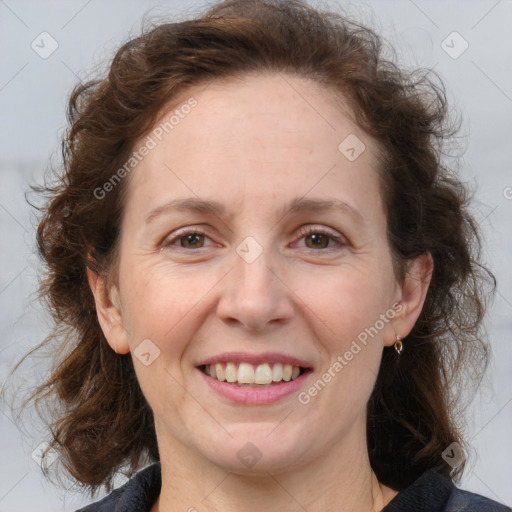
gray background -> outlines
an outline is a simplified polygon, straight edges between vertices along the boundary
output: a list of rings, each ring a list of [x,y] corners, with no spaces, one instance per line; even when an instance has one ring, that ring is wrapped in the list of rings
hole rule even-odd
[[[467,430],[472,449],[462,487],[512,505],[512,435],[511,337],[512,293],[510,222],[512,212],[511,135],[512,91],[511,87],[512,1],[452,1],[396,0],[392,1],[324,2],[325,6],[337,11],[340,5],[359,19],[374,26],[397,47],[400,60],[408,66],[428,66],[439,72],[447,85],[451,104],[463,117],[461,170],[465,180],[477,189],[474,211],[486,235],[486,259],[498,279],[498,292],[487,319],[487,328],[492,345],[493,359],[485,381],[467,414]],[[60,137],[65,126],[65,107],[67,95],[77,80],[84,80],[126,39],[139,32],[143,15],[181,19],[193,14],[204,2],[179,2],[74,0],[34,1],[0,0],[1,71],[0,76],[0,184],[0,231],[1,235],[0,294],[1,329],[0,344],[0,382],[4,382],[15,361],[43,339],[49,327],[49,319],[34,295],[37,285],[37,259],[34,253],[35,214],[23,198],[29,184],[41,181],[51,156],[58,163]],[[32,453],[45,438],[30,415],[23,420],[20,431],[6,401],[0,405],[0,511],[70,511],[90,501],[70,489],[55,488],[45,481]],[[6,397],[19,397],[45,373],[48,364],[39,358],[24,365],[6,388]],[[44,30],[59,44],[57,50],[45,60],[31,48],[32,41],[40,42]],[[455,58],[465,44],[470,45],[465,52]],[[45,50],[50,49],[50,40],[46,39]]]

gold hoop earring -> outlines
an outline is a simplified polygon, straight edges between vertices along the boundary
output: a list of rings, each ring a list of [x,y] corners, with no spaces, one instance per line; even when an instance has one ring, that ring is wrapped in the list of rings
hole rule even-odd
[[[396,336],[396,340],[394,344],[394,348],[398,355],[400,355],[403,349],[403,344],[399,336],[397,334]]]

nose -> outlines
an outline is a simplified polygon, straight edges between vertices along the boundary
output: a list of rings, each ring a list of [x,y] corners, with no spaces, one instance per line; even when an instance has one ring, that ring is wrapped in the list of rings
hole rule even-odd
[[[287,278],[281,267],[273,263],[269,251],[263,250],[262,254],[254,261],[250,263],[235,254],[234,267],[223,282],[224,286],[217,307],[217,314],[223,322],[255,332],[262,332],[286,324],[293,317],[294,309],[291,291],[286,282]]]

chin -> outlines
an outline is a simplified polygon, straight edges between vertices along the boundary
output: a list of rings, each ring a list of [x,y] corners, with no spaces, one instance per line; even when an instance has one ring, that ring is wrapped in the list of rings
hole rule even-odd
[[[281,473],[289,470],[294,467],[299,466],[304,459],[304,452],[306,448],[310,449],[310,443],[301,438],[293,439],[285,429],[281,432],[274,432],[269,435],[270,430],[260,428],[256,434],[253,428],[246,431],[242,429],[228,441],[221,446],[216,446],[213,441],[208,448],[207,453],[202,453],[215,464],[221,466],[224,470],[243,475],[250,475],[254,476]],[[212,453],[211,446],[215,446],[216,450]]]

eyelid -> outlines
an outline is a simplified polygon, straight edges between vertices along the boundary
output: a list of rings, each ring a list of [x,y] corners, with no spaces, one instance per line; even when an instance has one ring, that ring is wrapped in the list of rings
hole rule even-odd
[[[211,237],[209,237],[204,229],[198,226],[186,226],[188,227],[181,228],[175,231],[168,236],[165,237],[160,245],[162,248],[174,246],[175,243],[181,238],[187,235],[192,234],[199,234],[211,239]],[[185,250],[190,251],[190,249],[186,249],[175,245],[176,248]]]
[[[349,243],[347,239],[342,235],[338,232],[324,226],[318,225],[307,225],[309,226],[304,226],[299,229],[300,240],[307,235],[319,233],[325,235],[338,244],[338,248],[347,246]],[[316,252],[326,252],[330,249],[334,249],[337,247],[330,247],[323,249],[315,249],[307,248]]]
[[[320,233],[328,237],[333,241],[337,243],[339,247],[347,246],[349,244],[347,239],[338,232],[324,226],[318,225],[307,225],[299,228],[298,232],[299,240],[310,234]],[[195,250],[208,248],[206,247],[200,247],[196,249],[187,249],[174,245],[178,240],[183,237],[190,234],[197,234],[202,235],[211,240],[213,239],[206,233],[206,230],[198,226],[187,226],[176,231],[169,236],[165,237],[161,245],[163,248],[168,247],[175,247],[189,252]],[[329,247],[322,249],[318,249],[306,248],[316,252],[325,252],[329,251]],[[336,247],[330,247],[330,249],[334,249]]]

